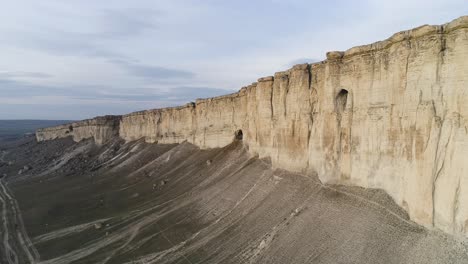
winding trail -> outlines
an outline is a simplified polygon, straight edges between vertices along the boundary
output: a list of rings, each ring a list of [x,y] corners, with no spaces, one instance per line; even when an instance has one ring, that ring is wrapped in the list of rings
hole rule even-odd
[[[0,179],[0,201],[2,204],[2,228],[1,232],[3,244],[3,249],[0,255],[0,259],[5,259],[8,264],[19,264],[26,263],[23,261],[28,261],[28,263],[36,263],[40,257],[37,251],[26,233],[20,211],[16,201],[9,192],[8,188],[4,182]]]
[[[221,149],[200,150],[187,143],[174,146],[140,143],[121,143],[117,148],[109,144],[99,148],[85,148],[86,141],[56,152],[64,144],[56,141],[37,145],[37,161],[28,157],[14,162],[18,166],[33,164],[35,168],[28,176],[14,183],[14,177],[0,183],[0,238],[4,241],[0,248],[0,264],[28,264],[110,263],[143,264],[185,263],[189,264],[222,263],[450,263],[468,264],[468,247],[438,233],[427,230],[410,221],[405,213],[382,191],[334,185],[323,185],[315,175],[309,176],[272,168],[270,162],[249,155],[244,145],[238,142]],[[20,212],[22,212],[31,234],[37,234],[33,239],[34,244],[42,253],[41,259],[24,230]],[[44,230],[42,223],[34,222],[48,216],[50,211],[56,208],[66,208],[45,221],[50,227]],[[30,146],[6,154],[0,152],[0,159],[8,158],[17,151],[30,151]],[[41,178],[33,181],[29,179],[44,171],[48,171]],[[36,199],[31,200],[31,191],[36,191]],[[18,202],[23,210],[19,211]]]
[[[7,153],[6,151],[0,151],[0,162],[6,162],[4,159],[4,158]]]

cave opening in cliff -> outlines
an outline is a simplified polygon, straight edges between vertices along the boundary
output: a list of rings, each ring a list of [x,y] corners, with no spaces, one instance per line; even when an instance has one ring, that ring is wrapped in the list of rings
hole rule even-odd
[[[237,130],[235,133],[235,139],[238,140],[243,140],[243,134],[242,130],[238,129],[240,130]]]
[[[69,127],[69,131],[72,132],[73,130],[73,126],[70,125]]]
[[[336,97],[335,102],[336,112],[339,113],[343,113],[346,108],[347,101],[348,97],[348,91],[345,89],[341,89],[337,96]]]

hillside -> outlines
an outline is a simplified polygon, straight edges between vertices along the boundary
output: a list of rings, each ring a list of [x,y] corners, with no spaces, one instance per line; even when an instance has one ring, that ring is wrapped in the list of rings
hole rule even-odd
[[[4,227],[0,232],[7,242],[0,250],[0,263],[129,263],[370,263],[468,263],[468,245],[440,232],[428,230],[409,220],[408,216],[384,191],[322,184],[316,176],[308,176],[272,168],[268,160],[250,156],[245,146],[238,140],[223,148],[203,150],[189,143],[175,144],[149,144],[141,140],[128,143],[115,139],[98,146],[90,139],[75,143],[69,138],[37,143],[28,137],[7,149],[1,157],[4,162],[14,162],[8,166],[0,166],[0,175],[7,174],[0,182],[0,198]]]

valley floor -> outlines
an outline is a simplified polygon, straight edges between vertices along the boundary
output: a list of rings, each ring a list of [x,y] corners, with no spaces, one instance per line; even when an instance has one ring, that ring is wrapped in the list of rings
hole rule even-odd
[[[99,147],[91,141],[73,142],[70,138],[37,143],[32,138],[27,138],[0,146],[0,172],[1,232],[0,263],[182,263],[192,264],[199,263],[468,263],[468,244],[438,232],[426,230],[409,220],[407,215],[383,191],[321,184],[317,178],[272,169],[268,161],[249,156],[241,140],[221,149],[201,150],[188,143],[173,145],[150,144],[140,141],[126,143],[116,140]]]

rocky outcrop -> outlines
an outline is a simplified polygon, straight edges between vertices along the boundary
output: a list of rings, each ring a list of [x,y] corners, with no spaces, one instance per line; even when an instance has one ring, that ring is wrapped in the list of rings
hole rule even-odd
[[[120,122],[121,116],[104,116],[76,122],[69,124],[40,129],[36,130],[36,139],[39,141],[49,140],[58,138],[71,137],[77,142],[87,138],[94,138],[96,143],[101,144],[114,137],[118,136]]]
[[[325,61],[313,64],[298,65],[287,71],[263,78],[231,95],[199,100],[182,107],[143,111],[122,116],[119,125],[107,126],[106,136],[96,136],[93,129],[74,137],[76,141],[85,137],[100,138],[100,142],[115,134],[128,141],[144,138],[149,142],[170,143],[190,142],[202,148],[222,147],[233,141],[236,131],[242,130],[243,139],[252,154],[271,158],[272,166],[306,174],[317,173],[323,183],[334,183],[384,189],[409,213],[412,220],[427,227],[435,227],[452,234],[468,236],[468,162],[468,119],[468,17],[462,17],[442,26],[425,26],[395,34],[389,39],[369,45],[352,48],[344,52],[329,52]],[[38,131],[38,141],[67,135],[65,126]]]

